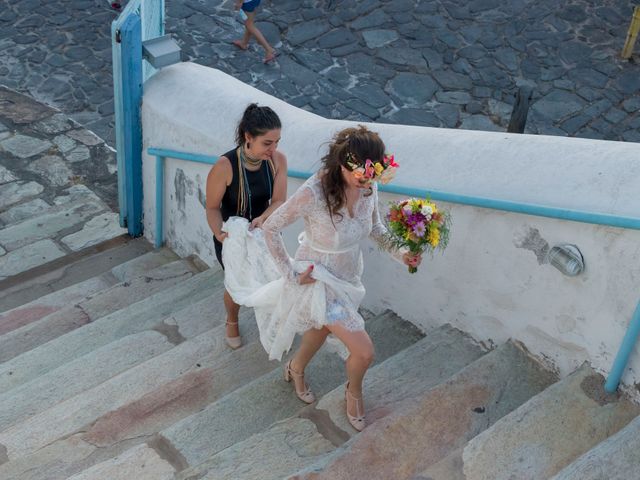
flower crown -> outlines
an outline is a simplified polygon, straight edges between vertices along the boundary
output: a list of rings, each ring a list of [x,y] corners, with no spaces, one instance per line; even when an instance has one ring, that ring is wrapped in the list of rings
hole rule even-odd
[[[385,184],[391,181],[395,175],[395,171],[399,166],[399,164],[395,162],[393,154],[385,154],[381,162],[374,162],[370,159],[366,159],[363,166],[358,163],[354,154],[349,151],[346,155],[347,164],[351,170],[355,178],[360,179],[365,179],[369,181],[376,181]]]

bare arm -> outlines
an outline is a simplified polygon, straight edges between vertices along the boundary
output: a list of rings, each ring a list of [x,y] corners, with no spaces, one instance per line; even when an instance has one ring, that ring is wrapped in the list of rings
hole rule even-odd
[[[208,174],[206,186],[206,210],[207,220],[211,230],[218,241],[223,242],[227,235],[222,229],[223,220],[221,210],[220,210],[222,199],[226,191],[227,186],[231,183],[232,177],[231,165],[227,157],[221,156]]]

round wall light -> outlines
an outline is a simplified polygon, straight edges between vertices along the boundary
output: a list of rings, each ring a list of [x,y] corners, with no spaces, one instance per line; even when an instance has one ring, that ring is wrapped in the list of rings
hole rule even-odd
[[[570,244],[559,244],[551,248],[547,255],[548,262],[564,274],[568,276],[578,276],[584,269],[584,259],[580,251],[577,246]]]

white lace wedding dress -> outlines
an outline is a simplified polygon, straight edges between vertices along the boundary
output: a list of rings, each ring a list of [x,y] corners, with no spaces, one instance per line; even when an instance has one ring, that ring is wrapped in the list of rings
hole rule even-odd
[[[352,218],[346,208],[342,208],[342,217],[334,215],[333,222],[327,209],[319,177],[315,173],[280,207],[270,216],[261,229],[249,231],[247,219],[232,216],[225,224],[224,229],[230,234],[223,244],[223,261],[225,265],[225,286],[236,303],[254,308],[262,343],[270,358],[280,360],[283,354],[289,350],[296,334],[310,329],[338,323],[350,331],[364,330],[364,320],[357,311],[365,293],[361,280],[363,266],[360,242],[369,236],[382,246],[386,228],[380,221],[376,183],[370,196],[363,189],[353,208]],[[293,260],[287,253],[279,231],[300,218],[304,219],[304,231],[299,237],[300,244]],[[312,276],[317,282],[300,286],[295,275],[307,269],[312,263],[314,267]],[[401,262],[401,252],[393,251],[393,256]]]

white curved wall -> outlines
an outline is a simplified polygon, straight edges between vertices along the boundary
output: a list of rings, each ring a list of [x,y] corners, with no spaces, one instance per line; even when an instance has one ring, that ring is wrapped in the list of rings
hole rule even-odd
[[[450,204],[453,221],[452,239],[446,253],[425,261],[417,274],[409,276],[403,267],[388,259],[370,242],[365,249],[365,283],[369,291],[363,305],[375,311],[387,307],[426,330],[448,322],[487,343],[499,343],[511,337],[522,341],[535,354],[552,362],[564,375],[586,360],[606,375],[639,298],[640,232]],[[368,125],[380,133],[401,166],[394,182],[398,185],[631,217],[640,217],[640,144],[381,124]],[[284,122],[280,149],[287,155],[290,169],[315,171],[327,141],[336,130],[353,123],[326,119],[294,107],[242,83],[220,71],[184,62],[164,69],[146,83],[143,106],[145,234],[153,242],[155,210],[155,163],[145,152],[149,146],[217,156],[233,147],[234,129],[246,105],[254,101],[273,107]],[[209,263],[214,264],[211,236],[204,214],[204,182],[210,167],[169,159],[165,171],[165,240],[181,255],[196,253]],[[547,264],[540,264],[534,252],[546,241],[551,245],[562,242],[577,244],[584,255],[587,267],[582,275],[570,279]],[[624,378],[628,385],[640,381],[640,355],[634,355]],[[298,224],[286,231],[288,246],[294,249]],[[289,194],[302,182],[289,179]],[[382,195],[383,202],[394,198],[390,195]]]

